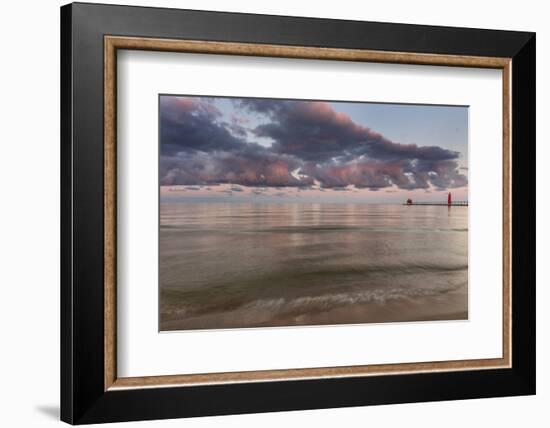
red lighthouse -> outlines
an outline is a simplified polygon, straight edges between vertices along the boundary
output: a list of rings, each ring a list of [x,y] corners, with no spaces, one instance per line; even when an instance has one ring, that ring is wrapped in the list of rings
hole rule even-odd
[[[450,191],[448,194],[448,206],[452,205],[452,199]]]

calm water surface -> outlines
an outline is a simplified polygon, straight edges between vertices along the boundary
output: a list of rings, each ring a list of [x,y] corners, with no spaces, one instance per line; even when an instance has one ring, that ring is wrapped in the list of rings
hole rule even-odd
[[[160,246],[160,330],[208,328],[226,328],[292,325],[451,319],[467,319],[468,220],[466,207],[345,204],[289,204],[189,203],[167,204],[161,205]]]

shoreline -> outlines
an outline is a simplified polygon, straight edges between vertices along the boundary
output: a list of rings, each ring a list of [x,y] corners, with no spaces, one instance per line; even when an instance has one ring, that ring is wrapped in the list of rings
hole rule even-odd
[[[397,299],[389,302],[381,303],[370,302],[339,306],[323,311],[298,314],[284,314],[269,313],[264,310],[256,309],[237,309],[229,311],[188,317],[183,319],[162,320],[162,313],[159,322],[159,331],[212,330],[285,327],[306,327],[393,323],[432,321],[468,321],[468,307],[467,294],[461,290],[442,295],[425,297],[418,299]]]

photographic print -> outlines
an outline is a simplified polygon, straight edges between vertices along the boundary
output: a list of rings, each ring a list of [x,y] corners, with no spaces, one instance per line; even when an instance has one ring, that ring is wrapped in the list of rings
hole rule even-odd
[[[159,98],[159,201],[160,221],[159,244],[159,325],[160,331],[457,320],[468,319],[468,106],[460,106],[206,96],[161,94]]]

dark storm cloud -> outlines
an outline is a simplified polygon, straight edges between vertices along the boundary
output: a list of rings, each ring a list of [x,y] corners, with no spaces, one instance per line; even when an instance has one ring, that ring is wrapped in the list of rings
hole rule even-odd
[[[215,106],[206,99],[195,100],[190,98],[172,97],[161,97],[160,104],[160,130],[161,154],[166,155],[182,152],[189,152],[198,151],[209,152],[217,149],[230,150],[238,149],[242,144],[241,140],[234,136],[224,125],[221,121],[221,113]]]
[[[357,124],[346,114],[337,112],[327,102],[308,102],[254,99],[238,100],[238,106],[249,111],[268,115],[272,122],[257,127],[254,131],[258,136],[271,138],[274,142],[273,151],[293,155],[305,160],[321,162],[337,158],[352,159],[365,155],[372,159],[385,160],[406,159],[445,160],[458,158],[459,153],[434,146],[420,147],[414,144],[398,144],[390,141],[371,129]]]
[[[162,156],[160,165],[161,171],[161,185],[203,185],[227,183],[248,186],[290,187],[294,187],[313,183],[313,179],[309,178],[299,180],[291,175],[291,171],[299,168],[301,164],[298,160],[288,156],[275,155],[264,149],[252,152],[245,150],[234,152],[215,151],[210,153],[180,153],[175,156]]]
[[[402,189],[427,189],[432,185],[439,189],[465,186],[468,178],[460,173],[457,161],[460,153],[435,146],[419,146],[415,144],[399,144],[391,141],[367,127],[355,123],[347,114],[336,112],[330,104],[323,102],[291,101],[262,99],[244,99],[233,101],[236,107],[243,115],[232,115],[229,122],[224,121],[221,112],[206,98],[163,97],[161,101],[161,183],[165,185],[191,185],[226,184],[260,187],[291,187],[308,188],[317,183],[324,188],[341,190],[350,185],[373,190],[395,186]],[[272,140],[271,148],[249,142],[246,138],[248,134]],[[251,114],[264,119],[254,129],[249,126]]]

